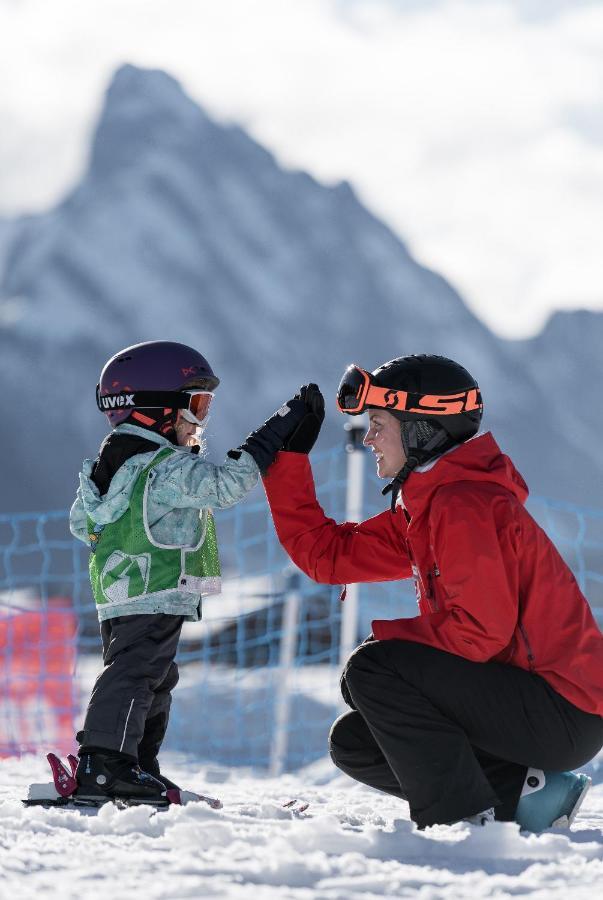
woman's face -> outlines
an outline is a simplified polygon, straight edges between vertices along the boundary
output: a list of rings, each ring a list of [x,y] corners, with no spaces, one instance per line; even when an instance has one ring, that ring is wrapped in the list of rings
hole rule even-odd
[[[370,426],[363,440],[364,445],[371,448],[377,459],[377,473],[379,478],[392,478],[402,469],[407,459],[403,448],[400,422],[395,416],[383,409],[371,409],[368,411]]]

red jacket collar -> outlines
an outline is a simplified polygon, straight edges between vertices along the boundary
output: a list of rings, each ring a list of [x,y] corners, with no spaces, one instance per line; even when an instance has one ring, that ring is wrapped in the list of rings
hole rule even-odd
[[[527,485],[508,456],[502,453],[491,433],[487,432],[458,446],[442,456],[432,465],[426,466],[424,470],[414,470],[402,487],[402,497],[404,505],[411,516],[416,515],[427,506],[434,491],[443,485],[459,481],[471,481],[497,483],[514,494],[524,504],[528,495]]]

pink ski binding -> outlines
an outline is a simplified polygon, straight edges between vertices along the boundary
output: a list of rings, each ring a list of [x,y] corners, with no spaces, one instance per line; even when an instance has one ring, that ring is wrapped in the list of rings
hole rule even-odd
[[[47,753],[47,759],[51,768],[55,787],[58,794],[62,797],[68,797],[72,795],[78,786],[75,775],[78,763],[77,759],[71,755],[68,757],[71,773],[67,771],[61,760],[53,753]]]

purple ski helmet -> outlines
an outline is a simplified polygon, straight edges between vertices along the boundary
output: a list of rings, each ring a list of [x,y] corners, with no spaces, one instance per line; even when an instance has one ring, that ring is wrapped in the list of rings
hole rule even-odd
[[[97,388],[97,405],[106,415],[113,428],[132,416],[136,424],[152,428],[160,424],[161,414],[171,410],[156,410],[160,414],[157,418],[145,408],[146,415],[139,413],[139,405],[108,409],[102,402],[102,398],[128,392],[132,394],[139,392],[178,392],[187,387],[195,387],[212,392],[220,382],[205,357],[191,347],[180,343],[167,341],[149,341],[130,346],[111,357],[103,368]]]

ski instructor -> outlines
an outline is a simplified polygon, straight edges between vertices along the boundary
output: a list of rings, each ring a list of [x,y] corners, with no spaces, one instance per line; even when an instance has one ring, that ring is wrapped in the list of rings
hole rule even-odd
[[[570,771],[592,760],[603,744],[603,637],[573,576],[548,537],[525,509],[526,483],[489,432],[479,433],[483,405],[478,384],[460,364],[441,356],[419,355],[392,359],[371,373],[351,364],[337,389],[339,411],[353,416],[368,411],[370,425],[363,443],[375,453],[378,476],[389,481],[391,508],[364,522],[339,524],[326,517],[317,500],[308,456],[324,419],[324,401],[316,384],[303,387],[299,395],[308,410],[295,436],[263,477],[278,537],[293,561],[317,583],[336,584],[414,579],[420,612],[416,617],[372,621],[372,635],[349,657],[341,678],[342,694],[351,709],[335,721],[328,740],[333,763],[356,780],[409,801],[411,817],[420,828],[466,820],[480,825],[496,819],[517,822],[529,832],[571,823],[591,781]]]

